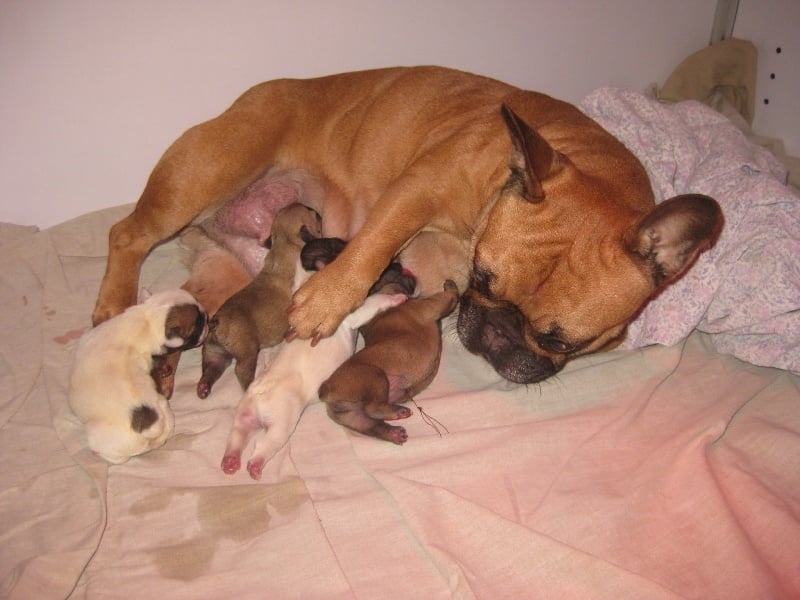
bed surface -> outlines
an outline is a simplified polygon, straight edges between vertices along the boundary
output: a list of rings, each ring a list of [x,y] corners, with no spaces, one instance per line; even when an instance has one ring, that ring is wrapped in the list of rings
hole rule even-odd
[[[171,404],[176,416],[175,433],[162,449],[113,467],[89,453],[83,431],[66,407],[66,386],[76,341],[86,329],[105,265],[108,227],[132,208],[124,206],[93,213],[44,231],[10,225],[1,227],[0,443],[3,459],[0,493],[0,596],[14,598],[250,597],[305,598],[790,598],[800,595],[800,378],[791,371],[745,363],[720,346],[720,333],[707,325],[665,347],[644,341],[632,347],[575,361],[553,380],[530,386],[511,385],[460,347],[450,321],[445,324],[443,364],[436,380],[416,401],[448,429],[438,434],[416,413],[405,423],[410,440],[402,447],[352,433],[332,423],[319,403],[308,407],[289,443],[266,466],[261,482],[253,482],[244,471],[228,477],[218,467],[240,391],[230,368],[206,401],[195,397],[200,351],[184,353]],[[186,274],[176,242],[159,247],[146,261],[141,282],[153,291],[182,284]]]

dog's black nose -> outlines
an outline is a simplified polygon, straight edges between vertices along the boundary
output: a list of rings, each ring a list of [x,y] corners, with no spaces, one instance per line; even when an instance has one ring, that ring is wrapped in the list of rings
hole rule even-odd
[[[513,308],[488,308],[476,303],[466,294],[462,296],[457,325],[458,336],[467,350],[486,359],[499,375],[512,382],[525,384],[539,382],[555,374],[559,368],[548,357],[537,355],[525,342],[522,330],[524,320],[521,314]]]

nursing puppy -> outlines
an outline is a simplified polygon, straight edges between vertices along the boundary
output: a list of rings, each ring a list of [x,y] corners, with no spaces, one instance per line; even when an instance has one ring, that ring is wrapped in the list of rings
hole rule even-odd
[[[442,346],[440,320],[455,309],[459,296],[455,282],[446,280],[443,291],[425,298],[414,298],[377,316],[360,329],[364,339],[364,347],[344,363],[320,386],[319,397],[326,405],[327,411],[332,420],[358,432],[402,445],[408,438],[405,428],[387,424],[385,420],[403,419],[411,416],[411,410],[399,404],[409,401],[429,385],[438,370]]]
[[[290,304],[296,265],[304,244],[320,235],[319,217],[314,211],[300,204],[294,204],[280,210],[275,217],[267,245],[269,249],[261,271],[247,286],[229,298],[211,319],[209,335],[203,347],[201,378],[196,388],[199,398],[207,398],[212,387],[232,361],[236,361],[235,372],[242,389],[246,389],[254,379],[259,351],[282,342],[288,327],[287,310]]]
[[[406,296],[402,294],[392,295],[379,294],[368,297],[361,307],[346,317],[334,334],[321,341],[314,348],[309,340],[295,340],[276,349],[265,371],[258,376],[249,387],[237,410],[221,464],[222,470],[229,475],[237,472],[241,465],[241,456],[251,435],[257,430],[264,428],[257,435],[247,469],[253,479],[260,479],[264,463],[272,457],[287,441],[307,405],[316,400],[318,387],[335,369],[353,353],[358,329],[379,312],[405,301]]]
[[[575,107],[542,94],[524,90],[484,77],[438,67],[409,67],[356,72],[308,80],[278,80],[254,86],[218,117],[189,130],[168,149],[153,171],[133,213],[110,229],[108,264],[92,319],[96,324],[116,314],[135,301],[138,269],[151,247],[222,205],[270,170],[307,173],[325,192],[308,203],[323,217],[323,234],[351,240],[339,258],[307,281],[294,295],[289,321],[294,336],[315,340],[332,334],[345,316],[361,304],[384,267],[422,231],[442,232],[466,243],[470,250],[455,270],[471,269],[470,284],[460,303],[458,333],[467,349],[486,358],[504,378],[525,384],[552,376],[574,357],[615,347],[624,339],[627,325],[657,291],[682,275],[717,238],[724,219],[715,200],[698,194],[675,197],[656,206],[645,169],[621,143]]]
[[[172,432],[174,420],[166,398],[157,391],[151,372],[153,368],[153,356],[195,347],[202,342],[207,332],[207,316],[193,297],[184,290],[170,290],[153,295],[86,333],[79,342],[72,369],[68,395],[68,405],[86,427],[89,446],[93,451],[111,463],[122,463],[132,457],[161,446]]]

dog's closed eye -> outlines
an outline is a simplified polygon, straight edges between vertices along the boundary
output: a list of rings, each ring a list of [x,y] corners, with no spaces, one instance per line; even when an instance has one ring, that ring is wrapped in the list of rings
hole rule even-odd
[[[476,264],[474,267],[472,277],[472,287],[478,292],[489,299],[492,295],[490,287],[495,277],[493,273],[487,269],[482,269]]]
[[[566,354],[570,352],[574,349],[573,345],[554,337],[540,337],[536,339],[537,344],[542,350],[556,354]]]

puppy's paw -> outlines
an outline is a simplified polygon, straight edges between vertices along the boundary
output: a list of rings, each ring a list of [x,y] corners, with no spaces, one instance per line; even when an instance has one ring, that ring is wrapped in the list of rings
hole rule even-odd
[[[197,394],[198,398],[203,399],[207,399],[211,391],[212,385],[209,381],[202,379],[197,383]]]
[[[397,426],[392,426],[388,432],[386,440],[398,445],[402,445],[408,440],[408,436],[405,428]]]
[[[240,469],[241,465],[241,458],[240,454],[236,453],[229,453],[224,456],[221,462],[221,467],[223,471],[227,474],[231,475],[235,473]]]
[[[251,478],[255,480],[260,480],[263,472],[264,460],[259,458],[253,458],[248,462],[247,467],[248,472]]]
[[[363,301],[363,296],[358,286],[351,283],[344,283],[344,278],[334,273],[335,262],[313,276],[295,292],[289,314],[289,331],[286,339],[298,337],[302,339],[312,338],[315,340],[332,335],[345,317]]]

